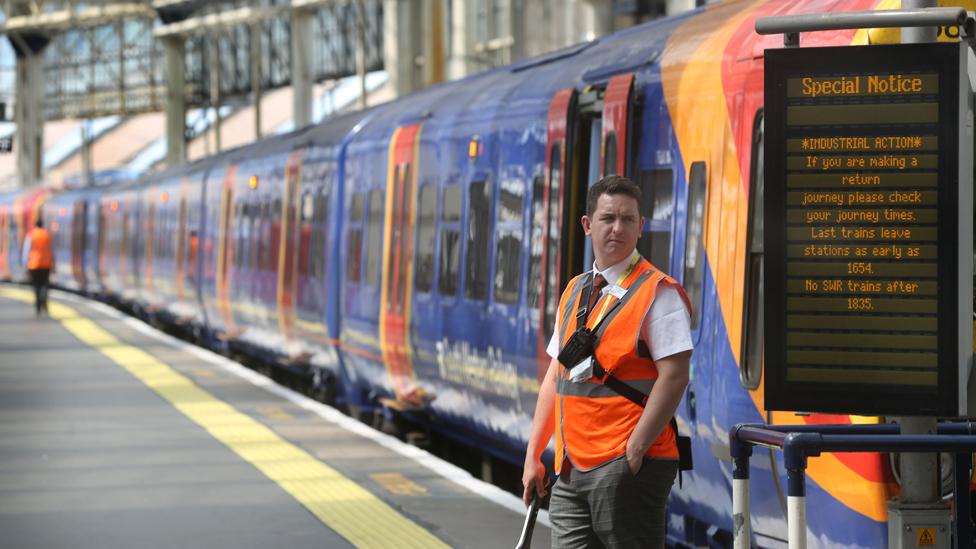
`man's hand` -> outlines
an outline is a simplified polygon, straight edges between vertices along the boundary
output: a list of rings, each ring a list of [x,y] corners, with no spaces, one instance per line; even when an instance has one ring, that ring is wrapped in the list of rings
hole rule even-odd
[[[533,493],[537,494],[537,497],[541,498],[546,496],[546,484],[545,480],[546,472],[545,468],[540,459],[527,456],[524,467],[522,481],[524,487],[523,498],[524,504],[528,507],[532,498]]]
[[[628,443],[626,455],[626,460],[632,475],[636,476],[642,467],[644,454],[636,450],[631,450],[631,444]]]

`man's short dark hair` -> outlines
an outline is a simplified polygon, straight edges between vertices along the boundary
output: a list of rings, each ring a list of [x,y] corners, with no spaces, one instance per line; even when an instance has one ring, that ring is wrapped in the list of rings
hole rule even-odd
[[[37,217],[35,221],[35,226],[39,228],[43,228],[44,222],[43,224],[43,220],[41,217]]]
[[[618,175],[607,175],[602,178],[589,189],[586,202],[586,216],[592,216],[595,212],[599,197],[604,194],[608,195],[623,194],[632,197],[637,201],[639,210],[642,204],[642,194],[639,187],[631,180],[626,177]]]

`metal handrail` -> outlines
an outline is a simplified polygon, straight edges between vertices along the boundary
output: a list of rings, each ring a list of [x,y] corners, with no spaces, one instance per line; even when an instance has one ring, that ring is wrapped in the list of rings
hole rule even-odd
[[[782,449],[788,480],[788,541],[790,549],[804,549],[806,545],[805,475],[808,457],[817,457],[824,452],[947,452],[964,455],[967,463],[976,447],[976,422],[942,423],[937,425],[937,435],[901,435],[898,424],[793,425],[737,424],[729,431],[730,451],[733,461],[733,503],[734,549],[747,549],[750,545],[751,532],[749,510],[749,462],[753,446]],[[969,499],[957,497],[956,513],[957,539],[969,540],[971,536],[969,525]],[[963,482],[957,478],[957,490],[968,486],[968,478]]]

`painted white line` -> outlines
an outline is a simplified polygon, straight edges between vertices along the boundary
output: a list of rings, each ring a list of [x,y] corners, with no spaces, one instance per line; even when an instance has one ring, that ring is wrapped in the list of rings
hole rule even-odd
[[[104,304],[62,291],[52,290],[51,295],[59,299],[87,306],[114,319],[120,320],[134,329],[147,336],[174,346],[295,404],[346,430],[362,436],[411,460],[441,476],[503,507],[521,515],[525,515],[525,507],[520,498],[493,485],[476,478],[466,471],[420,448],[407,444],[392,436],[379,432],[331,407],[280,385],[244,366],[209,350],[189,343],[157,330],[138,319],[127,315]],[[540,510],[536,523],[551,528],[547,510]]]

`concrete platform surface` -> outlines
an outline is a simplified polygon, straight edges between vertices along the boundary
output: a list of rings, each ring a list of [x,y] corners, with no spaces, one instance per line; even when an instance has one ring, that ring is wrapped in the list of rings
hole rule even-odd
[[[525,515],[520,500],[423,451],[375,431],[337,411],[280,386],[234,362],[161,333],[106,306],[53,291],[49,317],[35,318],[30,293],[17,286],[0,285],[0,547],[96,549],[201,547],[210,548],[437,548],[494,548],[514,546]],[[548,519],[543,511],[535,531],[533,547],[550,546]]]

